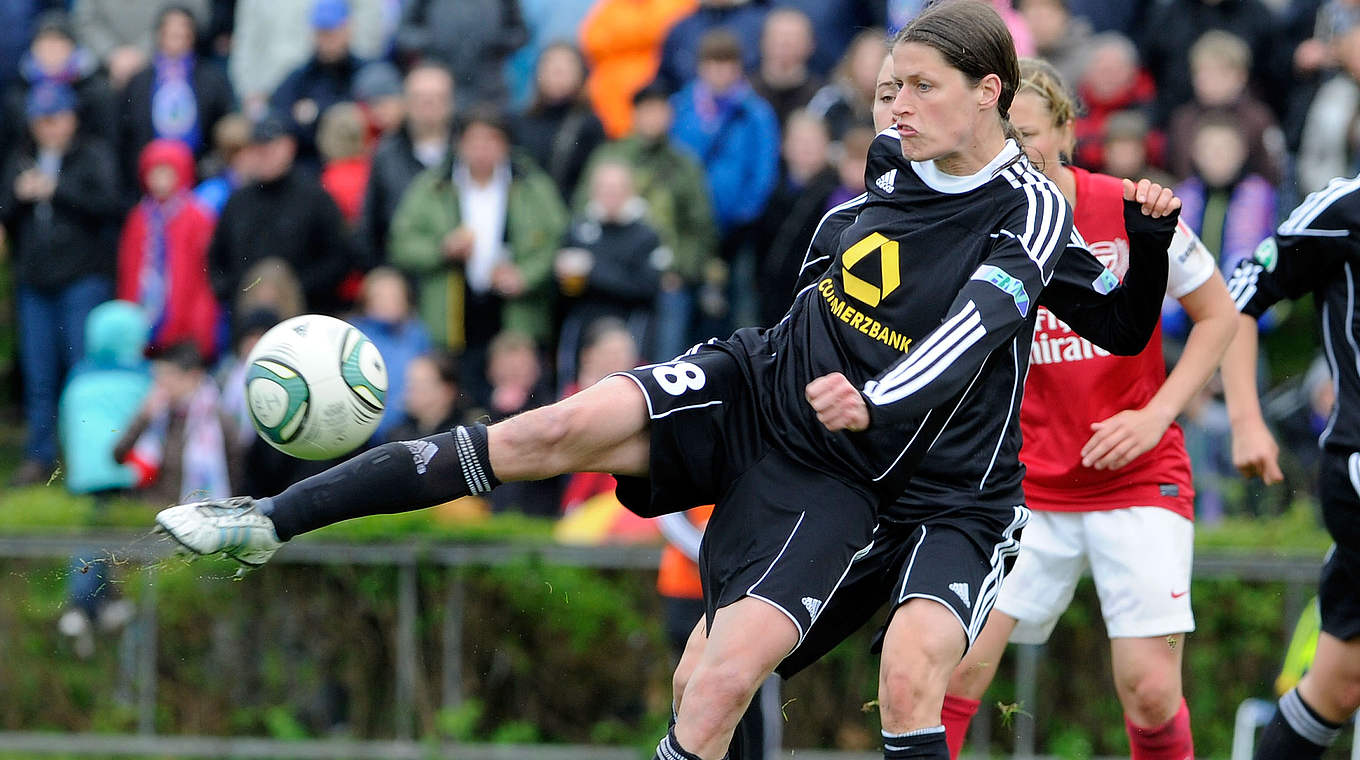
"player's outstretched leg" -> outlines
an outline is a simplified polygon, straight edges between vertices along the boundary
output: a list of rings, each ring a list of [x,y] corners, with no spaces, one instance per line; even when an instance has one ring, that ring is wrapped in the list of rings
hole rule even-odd
[[[1310,760],[1321,757],[1340,734],[1342,725],[1360,708],[1360,638],[1345,641],[1324,631],[1320,634],[1312,666],[1296,687],[1279,700],[1277,711],[1263,732],[1255,754],[1256,760]]]
[[[190,552],[202,555],[224,553],[246,564],[257,565],[267,561],[282,543],[298,535],[341,521],[374,514],[402,512],[434,506],[468,495],[485,494],[504,481],[532,480],[583,470],[645,475],[649,450],[645,401],[634,382],[618,377],[606,379],[564,401],[519,415],[489,428],[478,423],[418,440],[384,444],[294,485],[271,499],[242,497],[174,506],[157,514],[156,525]]]

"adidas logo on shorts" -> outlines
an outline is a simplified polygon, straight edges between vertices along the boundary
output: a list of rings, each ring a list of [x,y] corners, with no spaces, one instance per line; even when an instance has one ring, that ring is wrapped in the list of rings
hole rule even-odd
[[[822,601],[811,597],[803,597],[801,601],[804,606],[808,611],[811,617],[815,618],[817,615],[822,605]]]
[[[961,599],[965,606],[971,608],[970,593],[968,584],[960,582],[954,582],[949,585],[950,590],[952,591]]]
[[[891,194],[895,188],[895,182],[897,174],[897,169],[892,169],[880,176],[875,180],[875,184],[887,194]]]

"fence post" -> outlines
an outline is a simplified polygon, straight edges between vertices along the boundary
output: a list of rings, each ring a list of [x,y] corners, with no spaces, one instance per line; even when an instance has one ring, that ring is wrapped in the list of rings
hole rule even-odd
[[[1025,758],[1034,757],[1036,741],[1034,712],[1036,708],[1037,694],[1037,673],[1040,645],[1017,645],[1016,680],[1016,699],[1021,708],[1014,716],[1016,757]]]
[[[137,625],[140,630],[137,662],[138,700],[138,733],[144,735],[155,735],[156,702],[157,696],[157,600],[154,573],[146,573],[145,589],[142,601],[142,608]]]
[[[456,567],[450,567],[447,573],[447,586],[445,598],[443,626],[443,652],[442,707],[446,709],[457,709],[464,700],[462,665],[465,601],[465,589],[460,570]]]
[[[418,668],[417,615],[418,601],[417,596],[418,582],[416,561],[412,560],[398,565],[398,615],[395,647],[396,663],[395,705],[396,735],[399,739],[412,739],[414,724],[414,694]]]

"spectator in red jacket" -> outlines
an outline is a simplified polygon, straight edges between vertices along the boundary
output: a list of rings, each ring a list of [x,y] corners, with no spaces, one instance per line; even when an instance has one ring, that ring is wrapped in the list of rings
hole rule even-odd
[[[140,153],[137,175],[146,194],[130,213],[122,230],[118,254],[117,297],[142,305],[152,326],[150,347],[163,349],[184,341],[192,341],[204,358],[216,356],[219,310],[207,276],[207,250],[215,227],[212,213],[200,205],[191,192],[194,179],[194,159],[188,146],[176,140],[158,139],[149,143]]]
[[[371,157],[366,148],[366,123],[362,109],[354,103],[342,102],[329,107],[321,117],[317,138],[318,148],[323,160],[321,184],[339,208],[348,227],[352,229],[357,225],[371,167]]]
[[[1120,34],[1111,32],[1096,36],[1085,75],[1079,83],[1079,95],[1088,112],[1076,120],[1075,127],[1077,144],[1074,158],[1077,165],[1092,171],[1103,171],[1101,156],[1106,121],[1111,114],[1122,111],[1138,111],[1150,117],[1156,101],[1156,87],[1152,78],[1140,65],[1137,49],[1129,39]],[[1161,131],[1149,131],[1146,140],[1147,157],[1151,163],[1161,166],[1163,139]]]

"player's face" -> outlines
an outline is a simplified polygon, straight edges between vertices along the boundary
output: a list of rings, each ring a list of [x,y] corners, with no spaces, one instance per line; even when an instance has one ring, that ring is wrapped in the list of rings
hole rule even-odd
[[[1025,149],[1031,160],[1052,178],[1061,166],[1061,153],[1069,143],[1071,126],[1058,127],[1053,124],[1054,119],[1047,103],[1042,97],[1029,91],[1016,94],[1010,110],[1010,118],[1020,135]]]
[[[893,59],[892,55],[886,55],[876,77],[875,96],[872,112],[875,131],[879,132],[893,125],[892,107],[897,95],[899,88],[893,76]]]
[[[900,137],[903,156],[914,161],[936,161],[944,171],[959,174],[974,172],[992,158],[981,142],[984,119],[997,120],[996,105],[1000,90],[1000,78],[990,73],[975,85],[971,84],[962,72],[950,66],[935,48],[919,43],[907,42],[896,45],[892,51],[894,80],[901,86],[892,107],[893,120]]]

